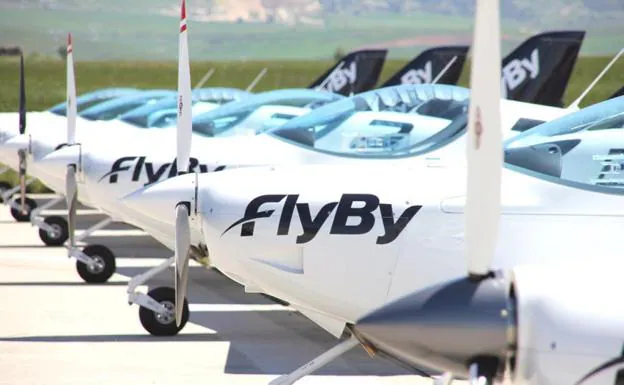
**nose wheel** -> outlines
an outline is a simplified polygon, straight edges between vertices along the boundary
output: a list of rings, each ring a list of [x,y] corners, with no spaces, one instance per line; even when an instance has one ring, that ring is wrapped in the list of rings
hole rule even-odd
[[[30,215],[33,210],[37,207],[36,201],[30,198],[26,197],[24,206],[25,212],[21,211],[21,197],[17,197],[12,200],[11,205],[11,214],[17,222],[26,222],[30,220]]]
[[[43,222],[47,225],[46,229],[42,228],[39,229],[39,235],[42,242],[48,246],[59,246],[63,245],[68,238],[68,224],[66,220],[62,217],[58,216],[51,216],[45,218]]]
[[[111,250],[105,246],[101,245],[87,245],[82,251],[90,260],[90,264],[79,260],[76,263],[76,268],[79,275],[86,283],[105,283],[114,274],[116,267],[115,257]]]
[[[176,324],[175,319],[175,290],[170,287],[157,287],[146,294],[150,297],[145,305],[149,306],[149,308],[142,305],[139,310],[139,316],[141,324],[151,335],[158,336],[173,336],[179,333],[184,327],[189,319],[190,313],[187,299],[185,297],[183,308],[182,318],[179,328]]]

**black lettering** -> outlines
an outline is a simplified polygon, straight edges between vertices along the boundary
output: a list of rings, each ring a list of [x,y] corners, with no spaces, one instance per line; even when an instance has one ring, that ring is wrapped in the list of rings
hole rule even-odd
[[[234,227],[242,223],[241,230],[241,236],[253,236],[255,220],[261,218],[267,218],[271,216],[275,210],[259,211],[260,206],[266,203],[278,203],[287,195],[278,194],[276,195],[264,195],[254,198],[247,206],[243,217],[232,224],[222,233],[222,235]]]
[[[129,170],[130,166],[121,165],[126,162],[135,160],[137,158],[133,156],[131,157],[123,157],[116,160],[113,164],[111,170],[100,179],[101,180],[108,176],[109,176],[109,183],[118,183],[118,172]]]
[[[195,172],[195,170],[198,166],[199,165],[199,161],[195,158],[191,157],[189,160],[189,165],[188,172],[191,173]],[[171,174],[171,171],[170,172]]]
[[[150,161],[145,163],[145,168],[148,181],[144,184],[147,185],[153,183],[159,180],[160,178],[164,173],[167,167],[171,166],[168,162],[162,165],[154,172],[153,165]]]
[[[208,168],[207,165],[203,164],[201,164],[199,165],[200,173],[206,173],[208,172]],[[219,170],[214,170],[217,171]]]
[[[168,178],[171,178],[177,175],[178,175],[177,162],[177,157],[172,163],[170,168],[169,171]]]
[[[331,202],[323,206],[319,211],[314,219],[311,218],[311,214],[309,204],[305,203],[300,203],[296,204],[297,209],[303,230],[303,233],[296,238],[296,243],[299,244],[306,243],[312,240],[316,235],[322,226],[338,203],[336,202]]]
[[[333,223],[331,229],[330,234],[337,234],[348,235],[363,234],[369,232],[373,227],[375,223],[375,218],[372,213],[379,205],[379,197],[369,194],[343,194],[337,208]],[[359,224],[355,225],[347,225],[347,222],[350,217],[358,217],[361,219]],[[353,202],[363,202],[364,206],[360,208],[353,208]]]
[[[284,204],[284,207],[281,214],[280,219],[278,226],[277,235],[288,235],[290,227],[292,218],[297,200],[300,195],[288,195]]]
[[[406,209],[397,220],[398,221],[394,222],[394,216],[392,206],[391,204],[380,204],[379,207],[381,213],[385,234],[377,238],[376,244],[388,244],[395,240],[401,233],[414,216],[418,213],[422,206],[411,206]]]
[[[219,171],[221,171],[225,169],[227,167],[224,165],[219,165],[221,166],[217,166],[214,170],[214,172]]]
[[[141,172],[141,168],[142,170],[145,161],[145,157],[143,156],[142,156],[138,158],[137,163],[135,166],[132,178],[132,181],[136,182],[137,180],[138,182]]]

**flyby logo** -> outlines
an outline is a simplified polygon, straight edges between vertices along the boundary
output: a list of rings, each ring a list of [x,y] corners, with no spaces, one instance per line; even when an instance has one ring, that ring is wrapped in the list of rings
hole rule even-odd
[[[110,170],[99,179],[98,183],[107,178],[109,183],[113,184],[118,182],[119,174],[123,172],[132,172],[131,181],[134,182],[141,181],[143,174],[148,181],[143,184],[145,186],[160,180],[164,177],[169,178],[178,175],[177,164],[177,160],[167,163],[157,164],[147,161],[145,156],[126,156],[118,159],[114,162]],[[193,173],[197,169],[199,173],[208,173],[208,166],[199,162],[197,158],[191,157],[189,160],[189,167],[188,172]],[[212,171],[220,171],[226,168],[224,166],[218,166]]]
[[[432,62],[428,61],[422,69],[411,69],[401,76],[401,84],[427,84],[433,82],[432,66]]]
[[[352,84],[356,81],[357,75],[357,66],[355,61],[352,61],[347,68],[342,61],[336,68],[329,76],[324,83],[320,88],[329,92],[337,92],[341,90],[348,84]]]
[[[322,206],[315,216],[311,214],[309,203],[298,203],[299,194],[277,194],[273,195],[264,195],[254,198],[247,206],[243,217],[232,224],[221,234],[223,235],[236,226],[241,225],[240,237],[254,236],[256,220],[272,217],[276,209],[262,209],[263,205],[284,202],[279,221],[276,236],[289,235],[295,209],[298,215],[303,232],[296,237],[296,244],[304,244],[314,239],[331,214],[335,212],[334,218],[329,233],[333,235],[359,235],[369,233],[373,228],[377,219],[374,213],[378,209],[385,232],[376,237],[376,244],[381,245],[391,243],[398,237],[422,206],[418,205],[408,207],[395,221],[392,204],[381,203],[377,195],[367,194],[343,194],[338,202],[330,202]]]
[[[528,58],[514,59],[507,64],[502,70],[502,94],[505,99],[508,91],[512,91],[524,83],[528,76],[530,79],[534,79],[540,74],[539,57],[539,52],[536,47]]]

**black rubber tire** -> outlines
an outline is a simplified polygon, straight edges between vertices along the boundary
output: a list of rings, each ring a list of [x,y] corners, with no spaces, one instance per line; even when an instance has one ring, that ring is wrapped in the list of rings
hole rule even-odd
[[[17,222],[26,222],[30,221],[30,215],[32,211],[37,208],[37,204],[35,200],[28,197],[25,198],[25,203],[27,211],[26,215],[22,214],[20,210],[15,208],[11,207],[11,214]],[[20,198],[19,196],[13,199],[19,206],[20,203]]]
[[[62,217],[56,216],[45,217],[44,221],[47,225],[58,227],[58,234],[52,235],[47,231],[43,229],[39,229],[39,234],[40,238],[45,245],[50,246],[59,246],[63,245],[68,238],[68,225],[67,221]]]
[[[103,264],[103,269],[96,271],[89,270],[88,266],[80,261],[76,261],[76,268],[79,275],[86,283],[105,283],[113,275],[116,270],[116,266],[115,257],[111,250],[105,246],[101,245],[88,245],[81,251],[91,257],[98,257]]]
[[[188,321],[190,313],[187,299],[185,297],[183,308],[182,319],[179,327],[176,326],[174,317],[171,317],[171,322],[167,323],[163,323],[156,318],[156,313],[149,309],[142,307],[139,310],[139,317],[142,325],[151,335],[158,336],[173,336],[178,334],[184,327]],[[160,303],[167,302],[174,306],[175,302],[175,292],[174,288],[168,287],[158,287],[148,292],[148,295],[158,302]]]
[[[3,192],[12,188],[12,185],[9,183],[4,181],[0,181],[0,203],[4,203],[2,198],[1,197],[2,193],[5,193]]]

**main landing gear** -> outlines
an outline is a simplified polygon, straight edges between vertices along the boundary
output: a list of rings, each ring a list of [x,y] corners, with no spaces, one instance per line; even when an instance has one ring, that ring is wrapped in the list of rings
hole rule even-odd
[[[76,268],[79,275],[86,283],[106,283],[116,270],[116,259],[114,254],[107,246],[95,244],[93,245],[88,245],[81,250],[77,246],[69,246],[69,256],[77,259]],[[113,221],[111,218],[106,218],[87,229],[75,238],[75,242],[79,242],[88,237],[94,232],[107,226]],[[48,219],[55,217],[49,217]]]
[[[143,273],[133,277],[129,282],[127,290],[129,305],[136,304],[140,306],[139,313],[140,322],[146,331],[155,336],[175,336],[185,327],[190,315],[188,300],[184,297],[183,312],[180,326],[176,326],[175,319],[175,289],[170,287],[159,287],[152,290],[145,294],[136,290],[138,286],[144,285],[147,281],[166,270],[175,262],[174,257],[170,257],[159,265],[150,269]]]
[[[169,268],[174,262],[174,257],[170,257],[159,265],[133,277],[129,282],[127,290],[129,305],[136,304],[140,306],[139,312],[139,316],[142,326],[151,334],[157,336],[173,336],[179,333],[184,327],[188,320],[190,313],[187,299],[185,297],[184,302],[182,321],[178,327],[175,322],[175,290],[170,287],[159,287],[152,290],[145,294],[136,290],[138,286],[144,285],[150,279]]]
[[[2,203],[10,207],[11,214],[17,222],[27,222],[30,218],[32,210],[36,209],[37,205],[36,201],[30,198],[25,197],[24,213],[21,209],[21,202],[19,197],[11,199],[13,195],[20,191],[20,187],[19,185],[12,187],[7,182],[0,182],[0,199]],[[26,180],[25,185],[27,186],[33,183],[34,179],[30,179]]]

